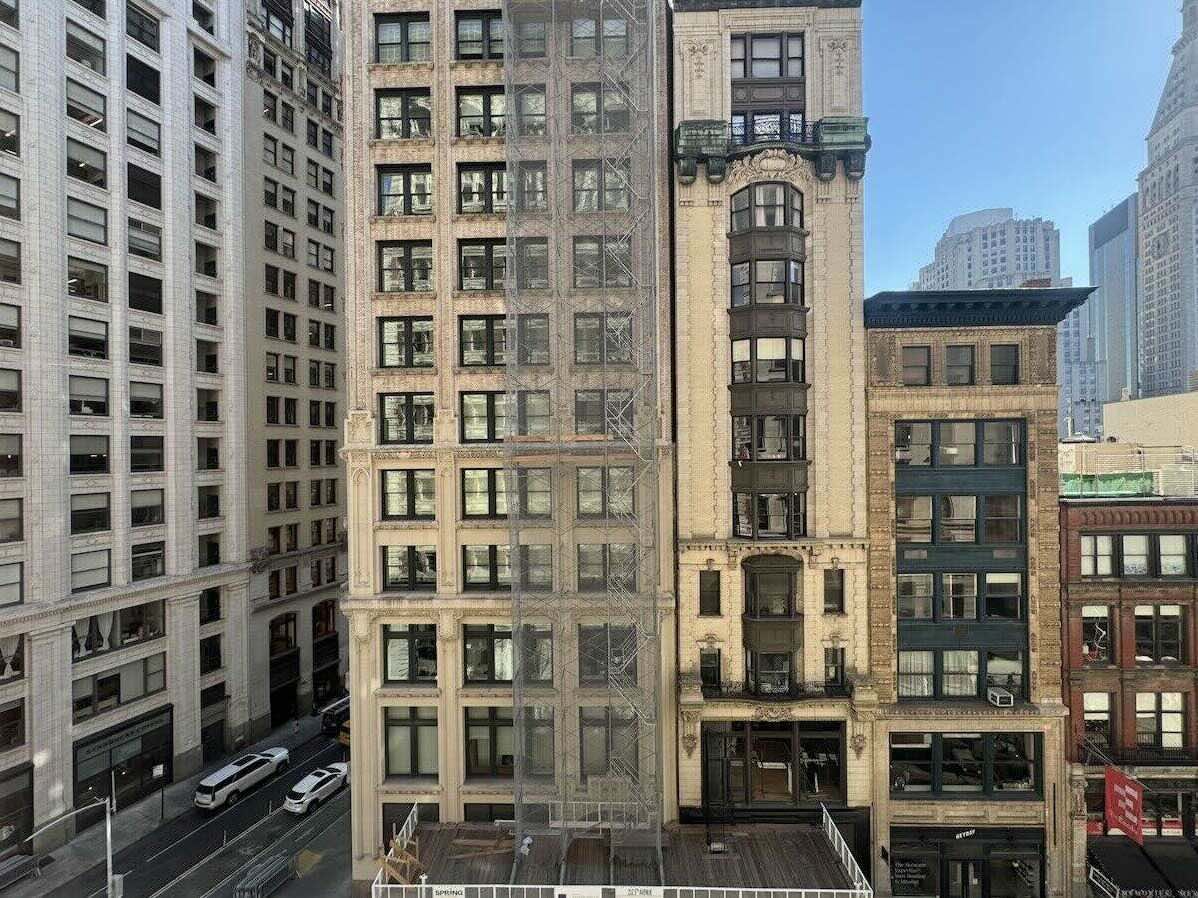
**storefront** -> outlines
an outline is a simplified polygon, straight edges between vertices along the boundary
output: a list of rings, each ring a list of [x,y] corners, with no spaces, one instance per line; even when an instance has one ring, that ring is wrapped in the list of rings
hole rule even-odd
[[[168,705],[119,726],[79,741],[74,744],[74,804],[79,807],[101,800],[114,793],[118,811],[172,781],[173,735],[173,707]],[[85,828],[103,819],[103,808],[77,815],[79,829]],[[155,767],[162,765],[162,776],[155,777]]]
[[[936,827],[891,827],[889,851],[883,851],[883,859],[888,867],[892,894],[905,898],[1042,898],[1044,891],[1044,830],[1035,828],[981,827],[954,828]]]
[[[703,722],[704,810],[743,809],[769,811],[844,802],[843,723],[822,721],[794,722]]]
[[[1198,779],[1156,778],[1141,776],[1139,781],[1144,785],[1142,829],[1144,837],[1169,837],[1180,836],[1191,840],[1198,832],[1195,819],[1198,814]],[[1091,836],[1101,836],[1110,834],[1105,822],[1104,780],[1100,777],[1087,779],[1086,792],[1087,816],[1087,833]]]
[[[33,769],[31,764],[24,764],[0,774],[0,853],[26,844],[20,851],[27,853],[31,851],[30,843],[24,843],[33,831],[34,808],[33,797]]]

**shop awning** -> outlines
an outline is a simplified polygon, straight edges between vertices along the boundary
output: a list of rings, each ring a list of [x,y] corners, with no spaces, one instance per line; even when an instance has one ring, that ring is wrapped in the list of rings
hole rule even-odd
[[[1117,884],[1126,898],[1191,898],[1198,895],[1198,852],[1183,838],[1147,838],[1143,850],[1130,839],[1122,836],[1089,838],[1088,849],[1089,861]]]

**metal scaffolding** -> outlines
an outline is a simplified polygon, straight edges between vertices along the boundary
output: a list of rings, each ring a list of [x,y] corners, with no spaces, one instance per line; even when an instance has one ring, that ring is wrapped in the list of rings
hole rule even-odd
[[[514,675],[516,868],[528,839],[559,838],[562,865],[575,837],[585,833],[608,840],[610,882],[618,882],[621,851],[651,855],[660,877],[662,789],[658,504],[659,383],[657,346],[659,238],[657,201],[658,115],[665,101],[656,58],[661,26],[657,0],[504,0],[505,107],[508,186],[505,459],[509,519],[515,671]],[[548,682],[539,634],[552,628],[552,678]],[[551,515],[535,501],[549,483]],[[551,553],[552,583],[543,573]]]

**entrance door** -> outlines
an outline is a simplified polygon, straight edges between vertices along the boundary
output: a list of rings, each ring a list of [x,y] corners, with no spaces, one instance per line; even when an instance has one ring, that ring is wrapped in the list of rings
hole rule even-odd
[[[225,752],[224,737],[225,721],[222,719],[211,723],[202,728],[201,737],[203,760],[205,765],[213,762],[223,756]]]
[[[981,898],[982,894],[983,870],[983,861],[974,859],[949,859],[948,864],[948,898]]]
[[[297,717],[298,707],[297,684],[293,682],[272,691],[270,695],[271,713],[271,728],[276,728]]]
[[[792,802],[794,784],[793,739],[791,733],[763,735],[753,733],[750,766],[752,789],[751,800],[755,802]]]

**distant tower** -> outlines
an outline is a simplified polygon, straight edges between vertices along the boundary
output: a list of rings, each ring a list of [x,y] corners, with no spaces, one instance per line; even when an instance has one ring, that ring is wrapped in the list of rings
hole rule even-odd
[[[1198,139],[1198,119],[1187,113],[1198,107],[1198,7],[1198,0],[1186,0],[1183,7],[1183,32],[1173,49],[1173,60],[1148,137],[1148,163],[1139,176],[1139,307],[1139,364],[1142,396],[1153,396],[1185,391],[1198,367],[1198,303],[1193,299],[1195,287],[1195,215],[1198,210],[1198,183],[1195,144]]]

